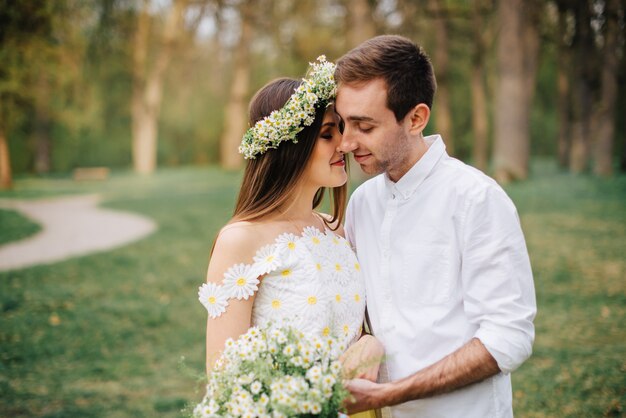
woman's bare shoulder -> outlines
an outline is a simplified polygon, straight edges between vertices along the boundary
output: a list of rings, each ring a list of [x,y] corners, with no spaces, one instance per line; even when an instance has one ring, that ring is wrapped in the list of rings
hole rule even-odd
[[[282,231],[279,224],[273,222],[253,221],[237,221],[229,223],[222,228],[219,233],[216,242],[214,252],[222,253],[226,252],[235,253],[249,260],[251,260],[259,249],[274,242],[276,238],[280,235]]]
[[[258,227],[254,222],[242,221],[237,221],[226,224],[219,232],[215,244],[214,253],[234,253],[243,256],[248,255],[251,260],[257,248],[255,248],[260,237],[260,233]]]

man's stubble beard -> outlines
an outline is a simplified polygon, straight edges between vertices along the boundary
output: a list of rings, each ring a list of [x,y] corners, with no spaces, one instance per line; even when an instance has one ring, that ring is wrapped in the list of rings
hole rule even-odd
[[[384,154],[372,167],[372,172],[366,174],[375,174],[388,173],[390,169],[392,170],[397,169],[402,166],[405,160],[410,157],[411,145],[407,136],[401,129],[400,132],[396,138],[393,145],[390,144],[385,150]]]

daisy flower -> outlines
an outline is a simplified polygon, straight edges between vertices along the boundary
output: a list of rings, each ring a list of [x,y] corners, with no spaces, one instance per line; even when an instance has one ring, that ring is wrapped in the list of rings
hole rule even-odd
[[[200,301],[206,308],[210,317],[215,318],[219,316],[225,311],[228,304],[227,295],[222,287],[214,283],[204,283],[199,289],[198,295]]]
[[[345,259],[341,258],[337,258],[329,263],[331,278],[343,286],[347,284],[350,280],[351,276],[350,272],[351,268],[350,264],[347,263]]]
[[[320,248],[325,236],[320,230],[312,226],[304,228],[302,235],[304,241],[309,249],[313,251],[318,248]]]
[[[259,275],[263,275],[273,271],[278,268],[281,262],[278,249],[276,245],[267,245],[259,249],[254,258],[255,265],[257,268],[257,272]]]
[[[325,311],[328,307],[328,301],[324,291],[320,285],[313,284],[305,289],[303,289],[295,296],[296,304],[296,311],[306,318],[314,317]]]
[[[229,296],[239,300],[243,299],[247,300],[251,296],[258,290],[259,281],[255,272],[250,265],[238,264],[228,269],[224,276],[223,283],[223,288]]]
[[[304,245],[296,235],[291,233],[284,233],[279,236],[276,240],[276,245],[281,254],[286,258],[288,263],[292,263],[298,260],[304,249]]]

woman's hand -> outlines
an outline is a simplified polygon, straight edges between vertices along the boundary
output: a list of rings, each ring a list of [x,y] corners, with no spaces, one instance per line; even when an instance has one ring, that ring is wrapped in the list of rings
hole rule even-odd
[[[346,350],[340,358],[343,368],[344,375],[346,379],[365,379],[374,382],[377,380],[379,367],[384,355],[384,348],[381,342],[371,335],[363,335],[360,339]]]

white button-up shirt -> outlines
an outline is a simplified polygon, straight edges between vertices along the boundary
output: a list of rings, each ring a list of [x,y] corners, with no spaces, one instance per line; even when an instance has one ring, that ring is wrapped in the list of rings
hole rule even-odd
[[[478,338],[498,363],[502,373],[486,380],[447,394],[410,402],[391,408],[394,418],[435,417],[512,417],[512,393],[509,373],[522,364],[531,354],[534,337],[533,321],[536,311],[533,278],[525,242],[514,205],[497,183],[479,171],[447,155],[441,136],[435,135],[425,138],[430,149],[396,184],[383,174],[364,183],[353,194],[348,205],[346,224],[347,237],[356,250],[365,278],[367,305],[373,333],[385,347],[389,379],[395,380],[408,376],[440,360],[474,338]]]

